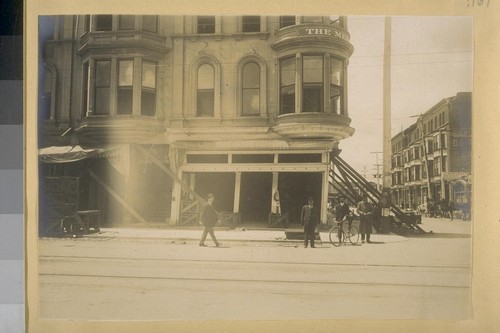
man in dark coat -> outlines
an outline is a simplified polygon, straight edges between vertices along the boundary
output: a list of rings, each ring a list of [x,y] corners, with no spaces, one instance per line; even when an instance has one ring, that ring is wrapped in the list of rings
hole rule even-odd
[[[341,228],[342,230],[343,223],[347,220],[349,225],[348,226],[350,231],[352,221],[348,219],[348,217],[351,212],[348,205],[345,203],[345,199],[342,197],[339,198],[339,202],[340,203],[335,206],[335,219],[339,225],[339,229],[337,237],[342,241],[342,235],[343,235],[340,230]]]
[[[308,203],[302,207],[301,214],[301,222],[304,227],[304,247],[307,248],[308,244],[308,240],[310,240],[311,248],[315,248],[314,242],[315,238],[315,233],[316,225],[319,224],[319,214],[317,209],[314,205],[314,201],[312,197],[308,197]]]
[[[209,193],[207,197],[207,204],[203,208],[201,213],[200,224],[203,224],[205,227],[200,241],[199,246],[206,246],[204,242],[206,241],[207,234],[209,234],[217,247],[221,246],[220,245],[215,236],[213,228],[219,220],[217,212],[213,204],[215,199],[213,194]]]
[[[348,205],[345,203],[345,199],[342,197],[340,198],[339,199],[339,203],[335,208],[335,219],[339,222],[347,220],[348,215],[350,214],[350,210]]]
[[[362,243],[365,243],[365,234],[366,236],[366,242],[371,244],[370,238],[372,226],[372,222],[374,210],[373,205],[368,200],[368,196],[365,194],[362,201],[359,202],[357,206],[357,212],[360,217],[360,226],[359,230],[361,234],[361,239]]]

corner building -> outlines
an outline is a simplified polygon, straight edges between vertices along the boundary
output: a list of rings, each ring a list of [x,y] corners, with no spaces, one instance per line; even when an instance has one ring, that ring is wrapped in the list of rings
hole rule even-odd
[[[71,145],[111,149],[112,153],[88,161],[87,208],[101,209],[103,224],[122,223],[135,220],[168,223],[172,225],[196,225],[201,198],[211,191],[216,197],[216,208],[230,220],[245,223],[267,224],[270,213],[288,213],[291,223],[298,222],[301,207],[311,195],[320,207],[322,223],[326,223],[330,161],[330,152],[338,146],[339,141],[353,135],[347,105],[347,72],[349,56],[353,53],[345,17],[334,16],[168,16],[82,15],[73,16],[43,17],[44,26],[51,32],[43,42],[43,65],[41,70],[40,117],[40,147]]]

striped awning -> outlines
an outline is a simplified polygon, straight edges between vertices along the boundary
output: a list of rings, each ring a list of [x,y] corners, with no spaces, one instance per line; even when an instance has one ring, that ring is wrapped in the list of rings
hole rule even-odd
[[[53,146],[39,149],[38,156],[39,154],[39,160],[44,163],[66,163],[80,161],[89,158],[105,158],[119,155],[119,148],[84,148],[78,145],[75,146]]]

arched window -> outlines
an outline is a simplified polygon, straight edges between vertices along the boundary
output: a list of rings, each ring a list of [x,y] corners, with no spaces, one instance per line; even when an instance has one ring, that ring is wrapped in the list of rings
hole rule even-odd
[[[209,64],[203,64],[198,68],[197,75],[197,102],[196,115],[200,117],[214,117],[214,68]]]
[[[242,71],[242,109],[241,111],[242,115],[260,115],[260,69],[258,65],[254,62],[250,62],[245,64]]]

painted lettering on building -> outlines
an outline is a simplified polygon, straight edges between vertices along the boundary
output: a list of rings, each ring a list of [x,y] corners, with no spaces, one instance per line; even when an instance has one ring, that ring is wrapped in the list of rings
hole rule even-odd
[[[299,29],[299,35],[303,36],[306,35],[312,36],[313,35],[321,35],[337,37],[346,41],[349,41],[349,35],[344,32],[328,28],[301,28],[303,29]]]

